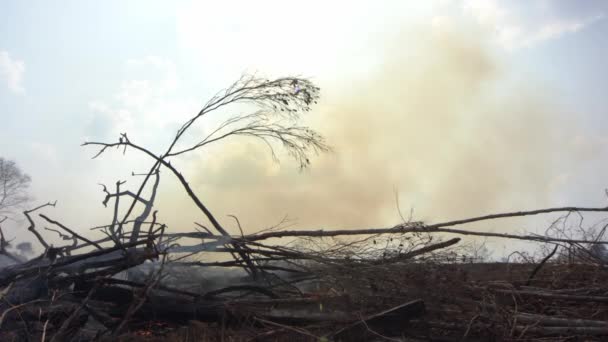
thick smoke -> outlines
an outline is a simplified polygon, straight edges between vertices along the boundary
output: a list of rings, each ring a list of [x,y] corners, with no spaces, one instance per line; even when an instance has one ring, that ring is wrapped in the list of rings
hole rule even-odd
[[[307,122],[326,136],[335,151],[313,158],[312,168],[301,173],[285,158],[279,166],[273,162],[265,145],[245,140],[237,140],[209,150],[202,159],[188,162],[185,172],[195,188],[224,222],[232,224],[224,215],[237,215],[249,233],[271,225],[287,214],[302,228],[376,227],[399,223],[394,190],[398,191],[403,214],[408,217],[410,207],[415,207],[415,219],[434,220],[464,217],[491,212],[547,205],[553,179],[559,173],[554,170],[558,151],[565,152],[559,141],[556,113],[547,100],[521,75],[516,75],[479,37],[468,32],[453,33],[435,29],[427,33],[419,32],[404,34],[377,52],[383,59],[370,67],[362,65],[359,80],[345,79],[335,81]],[[172,193],[167,204],[184,212],[195,211],[186,198]],[[191,228],[191,219],[202,216],[183,217],[184,228]]]

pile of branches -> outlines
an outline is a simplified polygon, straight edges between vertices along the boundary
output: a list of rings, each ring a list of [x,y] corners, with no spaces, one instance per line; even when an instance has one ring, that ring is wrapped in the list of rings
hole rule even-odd
[[[307,341],[428,340],[511,340],[587,338],[596,339],[608,336],[606,309],[608,288],[603,259],[588,247],[608,244],[599,235],[577,239],[559,234],[523,235],[476,231],[457,227],[486,220],[558,213],[608,212],[608,208],[565,207],[497,214],[439,223],[405,221],[392,227],[339,230],[286,230],[283,222],[269,230],[246,235],[237,217],[240,235],[230,235],[170,160],[232,136],[254,137],[267,145],[275,158],[275,146],[281,146],[304,168],[310,165],[310,154],[329,150],[322,136],[308,127],[298,126],[298,120],[318,99],[319,89],[306,79],[296,78],[264,79],[248,75],[214,97],[178,130],[167,151],[157,154],[135,143],[124,132],[116,142],[84,142],[86,146],[99,147],[96,157],[115,149],[141,152],[153,161],[149,171],[136,175],[144,179],[135,191],[123,189],[125,182],[117,181],[113,189],[103,185],[103,205],[114,207],[110,224],[92,228],[99,237],[90,238],[43,213],[56,203],[48,203],[23,212],[29,225],[27,229],[44,250],[38,257],[23,262],[12,254],[0,226],[0,253],[15,263],[0,269],[0,341],[69,341],[162,340],[188,341],[209,340],[303,340]],[[519,263],[489,264],[470,262],[459,247],[460,237],[445,239],[450,234],[520,240],[556,247],[540,261]],[[207,223],[190,232],[173,232],[159,218],[155,203],[162,170],[176,177]],[[232,116],[193,145],[181,146],[180,139],[200,119],[221,108],[237,103],[249,103],[258,107],[252,114]],[[48,242],[48,234],[56,234],[65,244],[57,247]],[[53,227],[40,230],[40,222]]]

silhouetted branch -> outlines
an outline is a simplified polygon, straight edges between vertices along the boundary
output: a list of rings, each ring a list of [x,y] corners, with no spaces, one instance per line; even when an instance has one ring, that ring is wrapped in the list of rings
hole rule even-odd
[[[70,229],[65,226],[59,222],[51,219],[46,216],[43,214],[39,214],[40,217],[46,220],[46,221],[59,227],[71,234],[73,236],[87,243],[96,247],[96,248],[101,250],[102,248],[99,244],[84,237]]]
[[[26,217],[30,224],[27,229],[33,234],[35,235],[37,239],[43,247],[47,250],[49,249],[49,245],[47,243],[35,228],[35,224],[29,214],[33,212],[43,208],[49,206],[55,207],[56,203],[56,202],[53,203],[49,202],[47,203],[39,206],[29,210],[24,211],[23,213]]]
[[[158,187],[160,180],[159,170],[157,169],[154,171],[155,181],[152,187],[152,193],[149,200],[145,202],[145,207],[141,214],[136,218],[133,227],[130,239],[129,241],[132,242],[136,241],[139,237],[142,225],[148,217],[152,211],[153,205],[155,201]],[[154,216],[154,223],[156,219]]]

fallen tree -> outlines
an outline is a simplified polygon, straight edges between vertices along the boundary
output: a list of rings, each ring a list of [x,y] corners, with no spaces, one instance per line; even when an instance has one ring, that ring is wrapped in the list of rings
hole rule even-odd
[[[50,202],[23,212],[28,224],[27,229],[44,250],[38,257],[0,269],[0,340],[114,340],[130,336],[186,339],[203,334],[209,339],[222,339],[227,334],[255,340],[294,338],[343,341],[378,339],[393,340],[415,339],[456,340],[528,340],[547,336],[599,338],[608,335],[605,265],[588,247],[607,244],[602,232],[592,239],[553,235],[523,235],[473,231],[461,226],[477,222],[560,213],[608,212],[608,208],[563,207],[495,214],[439,223],[403,222],[391,227],[338,230],[280,230],[245,235],[236,216],[241,235],[231,235],[171,161],[176,157],[203,149],[207,145],[235,136],[254,137],[267,145],[275,158],[275,148],[282,146],[301,168],[309,167],[311,154],[331,150],[319,133],[297,122],[319,98],[319,88],[302,78],[265,79],[247,76],[211,99],[198,113],[182,125],[167,149],[159,154],[135,143],[125,132],[114,142],[86,142],[82,145],[99,148],[94,159],[114,149],[145,154],[152,163],[135,192],[124,188],[125,181],[117,181],[113,191],[103,184],[103,206],[114,205],[109,224],[92,228],[106,237],[90,238],[79,229],[71,228],[44,212],[56,204]],[[539,263],[469,264],[460,237],[442,240],[448,234],[522,240],[555,247]],[[202,230],[177,233],[161,222],[155,202],[163,170],[176,179],[210,225],[199,225]],[[232,116],[191,145],[181,146],[182,139],[199,120],[237,102],[256,106],[251,114]],[[44,230],[56,234],[67,244],[54,247],[39,228],[39,219],[55,227]],[[564,263],[551,261],[558,250],[586,257]],[[280,242],[284,238],[298,238],[303,243],[296,248]],[[0,226],[0,253],[9,245]],[[313,240],[317,242],[311,247],[305,244]]]

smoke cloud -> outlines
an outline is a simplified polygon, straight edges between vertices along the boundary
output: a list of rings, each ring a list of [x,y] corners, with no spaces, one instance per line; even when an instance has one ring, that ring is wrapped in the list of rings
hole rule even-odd
[[[265,145],[243,139],[212,147],[204,155],[204,159],[189,160],[183,166],[191,184],[222,221],[231,227],[233,222],[224,215],[236,214],[248,233],[273,225],[286,214],[302,228],[378,227],[399,223],[399,219],[394,193],[397,188],[403,214],[408,217],[410,207],[415,208],[414,218],[434,221],[499,211],[549,205],[552,180],[560,173],[555,170],[559,155],[567,149],[556,124],[559,114],[547,99],[524,77],[517,75],[477,33],[437,29],[405,32],[378,49],[380,63],[361,67],[359,81],[344,79],[333,82],[335,86],[321,87],[323,100],[307,120],[307,124],[324,134],[335,151],[313,158],[312,168],[301,173],[286,157],[278,164],[274,163]],[[195,213],[181,219],[186,228],[191,228],[192,220],[204,221],[187,198],[173,189],[163,203],[176,210]]]

